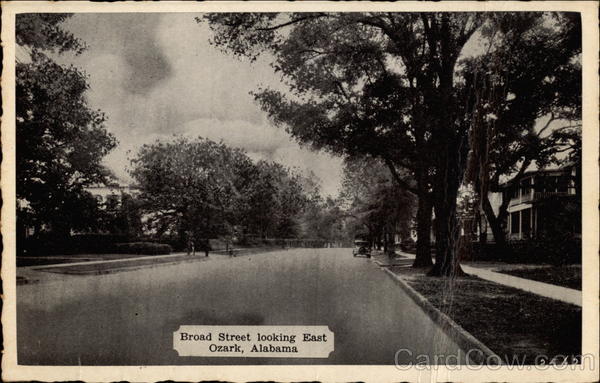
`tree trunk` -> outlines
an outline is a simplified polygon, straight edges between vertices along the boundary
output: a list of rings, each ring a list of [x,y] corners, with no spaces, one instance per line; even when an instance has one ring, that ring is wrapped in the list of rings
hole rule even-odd
[[[487,224],[485,227],[482,223],[485,216],[485,212],[482,216],[482,209],[478,208],[476,208],[474,214],[475,214],[475,218],[478,231],[478,236],[477,240],[479,244],[483,246],[487,243]],[[476,206],[481,206],[481,203],[477,203]],[[479,194],[478,197],[479,199]]]
[[[432,202],[430,196],[419,196],[418,200],[417,221],[417,233],[416,256],[412,266],[416,268],[421,267],[431,267],[433,264],[431,254],[431,242],[430,238],[431,234],[432,214]]]
[[[435,180],[433,193],[434,197],[436,245],[435,265],[427,275],[434,276],[454,277],[464,274],[460,266],[459,260],[458,247],[459,227],[456,214],[456,203],[458,192],[462,179],[468,146],[463,138],[446,130],[447,135],[445,135],[438,158],[437,169],[438,175]]]
[[[501,206],[498,216],[495,215],[489,199],[487,195],[482,197],[482,207],[493,234],[496,245],[501,248],[506,248],[506,234],[503,227],[503,223],[502,216],[506,216],[506,213],[503,214],[502,210],[503,206]]]
[[[384,254],[386,254],[388,249],[388,237],[387,228],[385,228],[384,227],[382,236],[383,238],[383,248]]]
[[[436,202],[435,206],[436,222],[435,220],[436,242],[436,247],[435,262],[434,266],[428,275],[433,276],[439,276],[454,277],[464,274],[460,266],[458,250],[458,234],[459,229],[456,214],[456,203],[455,201],[457,193],[448,193],[451,195],[440,196]]]

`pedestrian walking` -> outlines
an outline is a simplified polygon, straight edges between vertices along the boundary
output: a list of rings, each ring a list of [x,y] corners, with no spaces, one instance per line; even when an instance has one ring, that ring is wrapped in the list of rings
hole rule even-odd
[[[187,249],[187,255],[195,255],[195,244],[193,238],[191,234],[188,234]]]

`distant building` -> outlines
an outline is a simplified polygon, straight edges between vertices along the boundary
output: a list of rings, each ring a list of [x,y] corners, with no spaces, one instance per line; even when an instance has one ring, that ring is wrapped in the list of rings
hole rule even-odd
[[[139,194],[139,188],[126,184],[112,183],[114,184],[100,184],[87,187],[84,189],[94,196],[99,204],[103,204],[106,206],[110,206],[119,207],[121,203],[123,194],[128,194],[132,196]]]

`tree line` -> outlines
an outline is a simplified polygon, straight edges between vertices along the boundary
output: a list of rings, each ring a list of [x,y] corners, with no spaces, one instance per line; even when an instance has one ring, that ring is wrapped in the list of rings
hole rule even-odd
[[[85,94],[89,87],[86,74],[74,67],[57,64],[51,57],[69,51],[77,54],[86,49],[85,43],[60,27],[69,14],[19,14],[16,25],[16,42],[27,49],[28,57],[16,63],[17,224],[39,232],[50,229],[55,233],[140,227],[135,211],[143,211],[156,235],[171,232],[204,240],[211,236],[305,237],[349,240],[360,233],[384,248],[393,243],[395,234],[406,236],[415,217],[417,238],[415,266],[432,266],[431,275],[455,275],[461,272],[456,244],[458,233],[457,203],[461,186],[472,189],[477,210],[484,211],[497,243],[504,243],[508,200],[495,212],[487,195],[500,189],[501,184],[520,177],[533,163],[538,167],[567,160],[581,164],[581,22],[578,14],[547,12],[492,13],[362,13],[235,13],[205,14],[197,22],[208,22],[213,32],[212,43],[227,53],[252,59],[268,52],[275,71],[282,75],[288,91],[260,88],[253,93],[256,100],[273,121],[301,143],[345,157],[344,180],[339,198],[322,198],[316,181],[275,163],[251,161],[243,151],[207,140],[179,138],[142,147],[132,162],[132,175],[141,188],[140,198],[129,199],[118,214],[100,219],[103,211],[86,187],[109,183],[113,177],[100,161],[118,142],[106,129],[104,114],[88,106]],[[431,232],[435,232],[435,244],[430,244]]]
[[[302,222],[310,209],[319,209],[319,200],[314,196],[319,194],[318,185],[312,180],[295,170],[287,168],[280,164],[263,160],[254,162],[240,149],[229,147],[223,143],[201,138],[191,139],[183,137],[176,137],[168,142],[160,141],[142,146],[132,161],[132,175],[141,193],[137,196],[142,210],[146,215],[146,226],[158,237],[168,234],[176,234],[182,242],[191,239],[207,248],[209,239],[222,238],[227,241],[244,244],[250,238],[266,239],[306,238],[310,233],[303,231]]]
[[[208,14],[196,21],[208,23],[213,32],[212,43],[229,54],[254,59],[268,52],[273,67],[283,78],[288,87],[287,92],[266,88],[257,89],[253,95],[274,122],[301,142],[351,158],[372,156],[387,166],[398,188],[411,193],[417,200],[417,252],[415,266],[433,266],[429,274],[451,276],[461,273],[456,245],[458,236],[457,199],[460,185],[472,184],[499,243],[503,243],[506,207],[502,207],[498,215],[489,209],[488,192],[497,190],[504,177],[523,173],[533,161],[540,165],[560,159],[555,155],[563,151],[580,152],[581,55],[581,22],[579,14],[549,12],[487,13],[416,12],[412,13],[374,12],[314,13],[230,13]],[[432,261],[430,241],[433,214],[435,239],[435,265]],[[538,129],[538,120],[549,115],[547,128]],[[555,129],[551,122],[563,122],[563,127]]]
[[[177,235],[181,242],[191,239],[207,247],[209,238],[220,238],[230,243],[247,244],[249,239],[304,239],[317,240],[330,245],[350,245],[355,237],[362,237],[383,250],[393,251],[398,235],[409,239],[415,202],[413,196],[397,187],[388,169],[376,159],[366,157],[345,161],[342,186],[338,198],[323,197],[318,180],[312,173],[304,174],[276,163],[263,160],[253,162],[242,150],[201,138],[194,139],[176,137],[169,141],[160,141],[142,146],[132,161],[132,175],[141,192],[136,198],[146,218],[145,227],[160,239],[165,233]]]

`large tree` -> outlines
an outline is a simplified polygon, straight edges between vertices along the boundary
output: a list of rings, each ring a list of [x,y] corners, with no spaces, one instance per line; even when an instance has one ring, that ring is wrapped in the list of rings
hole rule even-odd
[[[178,236],[183,243],[191,238],[208,250],[209,239],[221,237],[245,239],[250,236],[266,239],[270,237],[283,238],[295,237],[299,234],[298,221],[307,200],[299,174],[277,163],[262,161],[255,163],[241,150],[203,138],[191,139],[183,137],[177,137],[169,141],[159,141],[142,146],[132,161],[132,175],[141,189],[140,199],[143,211],[147,213],[148,223],[158,235],[169,234]]]
[[[16,60],[16,126],[17,220],[20,227],[33,227],[36,234],[43,229],[51,230],[58,234],[68,235],[72,229],[93,230],[97,223],[98,213],[95,201],[85,190],[87,185],[105,182],[108,173],[101,163],[102,158],[116,145],[116,139],[106,130],[104,114],[90,107],[84,95],[89,87],[86,75],[76,68],[57,64],[50,56],[67,51],[81,52],[84,48],[84,43],[61,28],[61,24],[70,15],[58,14],[18,14],[16,21],[16,41],[27,53]]]
[[[489,197],[489,192],[500,192],[502,183],[510,184],[517,180],[532,166],[542,167],[565,158],[578,162],[580,157],[581,71],[579,56],[581,52],[581,22],[578,14],[521,13],[496,15],[484,31],[489,40],[486,53],[478,57],[468,59],[464,64],[464,77],[474,85],[471,140],[471,152],[468,176],[478,194],[479,204],[489,223],[496,243],[502,247],[505,243],[505,226],[509,198],[504,198],[497,212],[493,209]],[[564,152],[568,152],[568,156],[560,156]]]
[[[288,94],[268,89],[257,90],[256,96],[270,116],[301,141],[345,155],[370,154],[384,160],[394,175],[402,166],[412,171],[416,186],[397,176],[397,182],[405,188],[417,192],[421,202],[429,202],[434,206],[436,217],[436,264],[432,273],[436,275],[453,275],[460,270],[454,248],[456,233],[456,196],[463,175],[468,149],[468,123],[464,118],[464,90],[455,84],[456,64],[463,47],[483,22],[483,14],[469,13],[301,13],[289,14],[256,13],[252,14],[211,14],[206,16],[214,32],[213,42],[234,54],[256,58],[262,51],[274,55],[274,66],[289,86]],[[379,86],[388,87],[387,95],[396,96],[402,107],[395,110],[382,109],[370,89],[380,94]]]
[[[132,160],[132,175],[141,189],[140,199],[145,212],[149,213],[149,223],[159,236],[166,233],[177,234],[182,242],[191,239],[199,241],[207,252],[209,239],[226,233],[228,220],[234,213],[231,209],[234,205],[233,200],[243,192],[238,189],[246,182],[245,176],[249,175],[246,169],[252,166],[250,159],[240,149],[232,149],[223,144],[200,138],[192,140],[184,137],[177,137],[170,142],[157,141],[152,144],[143,145]]]

